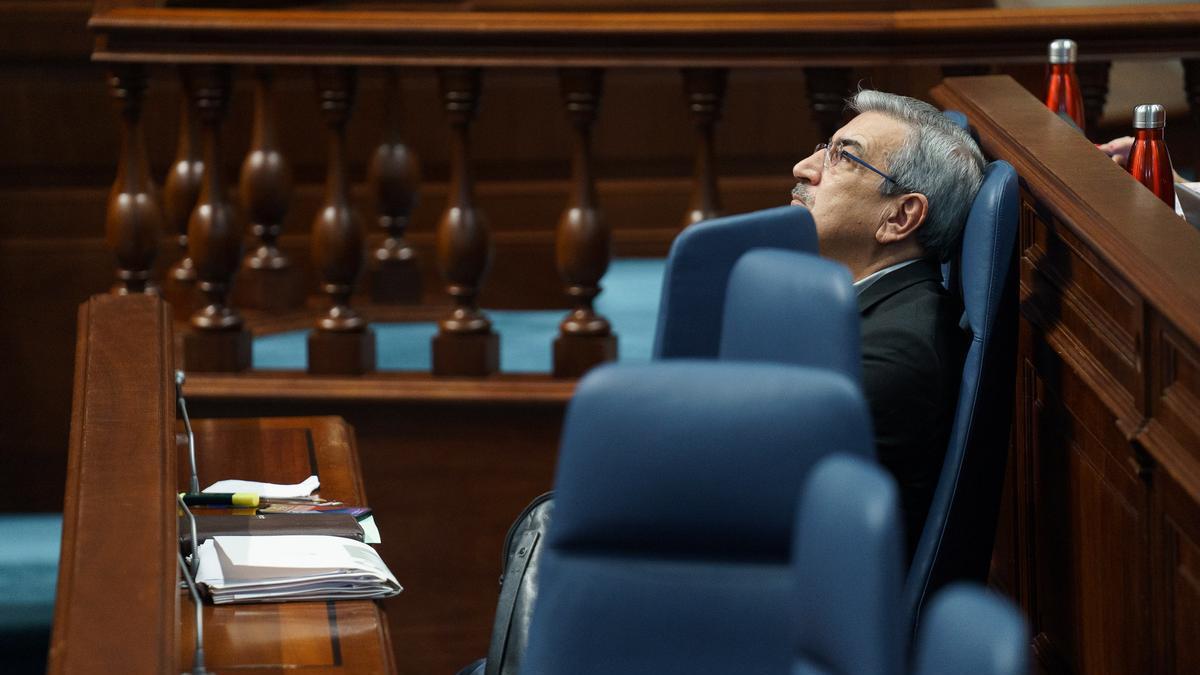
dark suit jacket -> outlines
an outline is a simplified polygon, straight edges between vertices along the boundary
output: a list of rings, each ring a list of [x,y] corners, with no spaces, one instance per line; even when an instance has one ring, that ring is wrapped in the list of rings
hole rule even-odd
[[[939,265],[931,260],[922,260],[880,277],[859,295],[864,392],[873,415],[878,459],[890,470],[899,484],[910,556],[919,540],[938,479],[954,416],[967,337],[959,325],[962,303],[942,286]]]

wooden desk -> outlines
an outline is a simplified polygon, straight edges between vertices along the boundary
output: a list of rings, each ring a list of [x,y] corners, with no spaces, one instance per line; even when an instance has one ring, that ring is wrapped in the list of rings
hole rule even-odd
[[[1200,233],[1009,78],[950,78],[933,92],[940,104],[966,112],[986,154],[1012,163],[1020,176],[1020,308],[1014,453],[1009,468],[1008,511],[1002,518],[992,576],[1019,600],[1030,619],[1041,673],[1196,673],[1200,666],[1200,381]]]
[[[74,397],[58,587],[48,671],[52,673],[163,673],[190,670],[193,642],[191,598],[179,591],[175,494],[187,481],[187,463],[177,435],[173,382],[172,329],[168,306],[155,296],[95,296],[80,308]],[[208,668],[220,673],[251,668],[258,674],[305,668],[305,672],[394,672],[390,640],[382,606],[370,601],[205,607]],[[352,431],[339,417],[195,421],[202,484],[220,477],[296,482],[314,473],[321,477],[323,496],[366,504]]]
[[[247,605],[204,606],[206,665],[215,672],[251,668],[257,673],[282,672],[301,667],[307,672],[377,673],[395,671],[386,621],[381,604],[369,601],[345,601]],[[356,505],[367,505],[352,429],[339,417],[297,417],[228,420],[224,419],[192,420],[197,446],[197,465],[201,486],[226,478],[296,484],[311,475],[320,476],[322,497]],[[182,670],[190,666],[194,645],[194,614],[188,593],[181,593],[179,664]],[[186,460],[179,462],[179,489],[187,489],[189,470]]]

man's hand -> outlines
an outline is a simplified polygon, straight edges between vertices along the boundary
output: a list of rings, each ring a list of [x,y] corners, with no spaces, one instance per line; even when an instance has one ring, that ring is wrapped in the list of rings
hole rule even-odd
[[[1104,152],[1116,163],[1120,166],[1126,167],[1134,138],[1130,136],[1126,136],[1111,140],[1108,142],[1097,146],[1097,148]]]
[[[1125,136],[1111,140],[1106,143],[1098,145],[1097,148],[1105,153],[1117,164],[1122,167],[1127,167],[1128,159],[1134,138],[1130,136]],[[1174,183],[1178,183],[1187,182],[1178,173],[1172,170]]]

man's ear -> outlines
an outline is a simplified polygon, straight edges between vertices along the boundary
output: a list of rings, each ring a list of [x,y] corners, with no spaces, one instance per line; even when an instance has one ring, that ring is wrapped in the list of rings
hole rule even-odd
[[[928,201],[925,195],[918,193],[909,193],[899,197],[889,215],[876,232],[876,238],[879,243],[885,245],[908,239],[924,221],[928,212]]]

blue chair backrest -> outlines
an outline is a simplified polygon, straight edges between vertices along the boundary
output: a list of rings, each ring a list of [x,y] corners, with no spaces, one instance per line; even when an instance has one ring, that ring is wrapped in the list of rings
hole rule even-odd
[[[706,221],[687,227],[673,242],[665,268],[652,358],[717,358],[725,293],[730,272],[736,261],[748,250],[763,247],[812,252],[817,252],[816,231],[807,208],[787,206]]]
[[[942,590],[932,602],[920,629],[914,671],[916,675],[1029,675],[1029,628],[1024,619],[1011,603],[981,587],[965,584],[954,584]]]
[[[810,472],[803,489],[798,512],[793,564],[796,575],[795,626],[793,675],[895,675],[902,672],[907,638],[899,607],[903,549],[898,490],[892,477],[874,461],[838,454],[823,458]]]
[[[850,274],[844,266],[812,254],[772,249],[757,249],[745,253],[734,265],[726,290],[723,323],[720,335],[719,359],[735,361],[762,361],[828,368],[845,374],[857,382],[861,382],[860,316]]]
[[[1018,191],[1016,171],[1005,161],[994,161],[986,168],[984,182],[974,202],[964,230],[958,277],[964,305],[964,319],[971,334],[950,441],[930,511],[913,559],[904,593],[904,602],[915,630],[924,602],[938,588],[959,578],[986,581],[1005,470],[1014,392],[1017,305],[1014,254],[1018,223]]]
[[[839,372],[782,365],[681,360],[640,365],[610,365],[593,370],[580,383],[567,413],[556,477],[556,504],[541,568],[541,585],[522,671],[524,675],[732,672],[785,673],[790,667],[791,568],[789,562],[797,498],[805,475],[816,459],[835,451],[869,458],[874,448],[868,409],[857,384]]]

